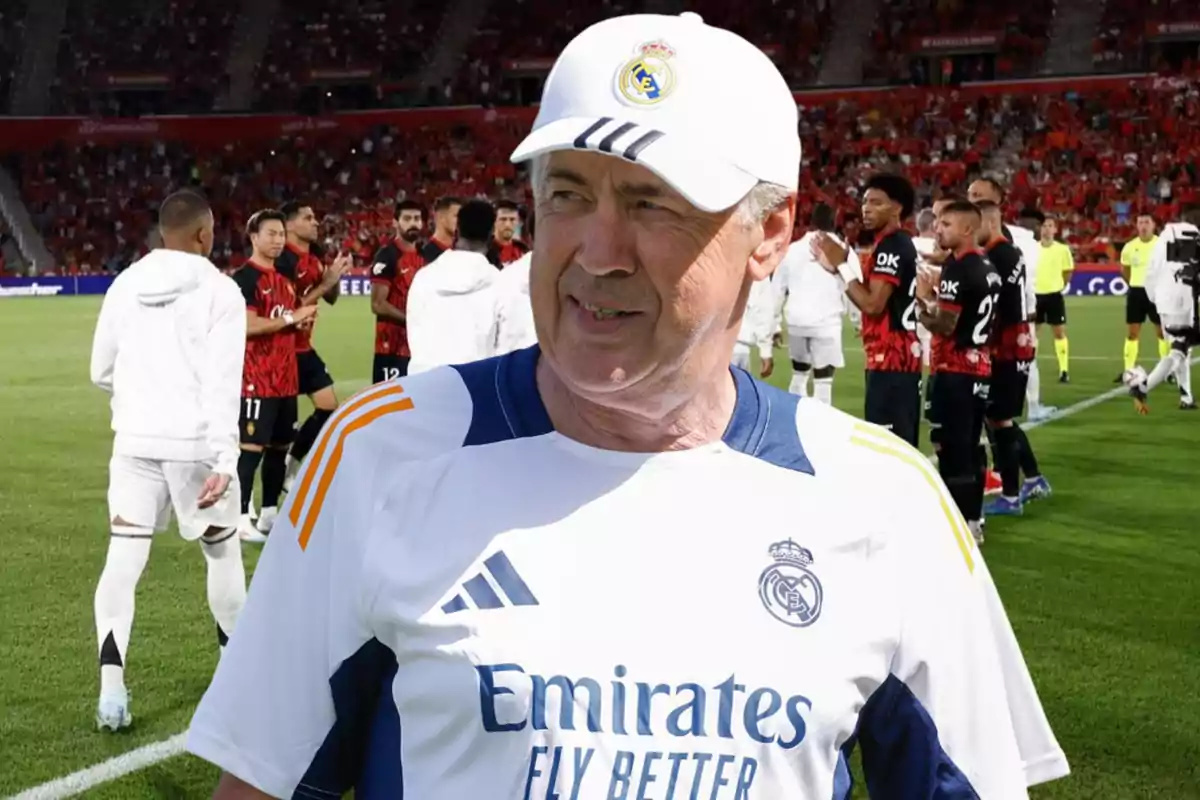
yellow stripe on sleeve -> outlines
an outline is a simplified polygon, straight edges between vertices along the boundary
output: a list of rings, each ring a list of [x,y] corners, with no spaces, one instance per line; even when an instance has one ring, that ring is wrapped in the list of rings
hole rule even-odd
[[[950,501],[945,490],[935,477],[930,463],[920,452],[907,443],[882,429],[865,423],[857,423],[855,427],[855,434],[850,437],[850,443],[899,460],[919,472],[933,491],[937,494],[941,509],[954,536],[969,572],[974,572],[973,538],[967,530],[965,521],[957,509]]]

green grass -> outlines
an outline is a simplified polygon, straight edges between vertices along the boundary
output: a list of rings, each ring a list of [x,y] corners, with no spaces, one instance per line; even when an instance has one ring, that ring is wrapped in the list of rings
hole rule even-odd
[[[1165,386],[1154,398],[1152,416],[1137,419],[1126,400],[1114,400],[1030,433],[1056,495],[1018,520],[992,520],[985,551],[1051,721],[1073,765],[1073,776],[1032,792],[1037,799],[1200,798],[1200,574],[1200,544],[1195,525],[1200,417],[1177,412],[1172,392]],[[29,298],[0,301],[0,571],[0,796],[6,796],[182,731],[215,666],[214,632],[204,598],[204,562],[197,548],[172,535],[159,536],[141,586],[128,670],[137,721],[126,735],[99,735],[91,725],[97,680],[91,598],[107,545],[105,494],[110,437],[106,397],[87,382],[88,356],[98,300]],[[1119,369],[1122,332],[1120,300],[1074,298],[1070,302],[1073,366],[1070,386],[1045,381],[1044,400],[1063,407],[1104,392]],[[372,323],[365,302],[350,297],[324,313],[315,340],[345,395],[365,384],[370,374]],[[95,798],[202,798],[210,795],[216,771],[190,757],[178,757],[87,793]],[[848,367],[835,383],[836,405],[856,413],[862,406],[861,356],[856,340],[847,338]],[[787,386],[787,356],[781,352],[774,381]],[[1143,343],[1143,363],[1149,367],[1157,352],[1148,336]],[[1054,376],[1053,359],[1042,362],[1044,376]]]

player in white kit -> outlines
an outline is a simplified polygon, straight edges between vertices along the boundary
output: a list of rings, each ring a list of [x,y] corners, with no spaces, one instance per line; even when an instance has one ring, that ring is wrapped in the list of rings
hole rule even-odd
[[[91,360],[91,381],[111,394],[113,444],[108,495],[111,534],[106,562],[94,598],[101,685],[96,720],[101,729],[118,730],[132,723],[124,671],[133,618],[136,587],[148,559],[154,532],[166,528],[173,510],[182,537],[199,541],[208,566],[207,593],[221,647],[231,633],[245,598],[245,580],[239,540],[234,532],[239,518],[238,427],[246,320],[245,304],[237,286],[208,260],[213,240],[213,216],[205,199],[183,190],[166,198],[158,215],[163,244],[121,273],[105,296],[96,329]]]
[[[778,390],[729,365],[751,283],[769,280],[791,241],[800,164],[797,106],[771,59],[746,40],[685,14],[623,16],[598,22],[568,44],[549,73],[534,128],[512,156],[530,162],[539,221],[530,285],[539,345],[490,360],[434,370],[371,388],[343,406],[325,429],[263,553],[245,614],[189,729],[188,748],[226,771],[215,798],[331,797],[512,800],[555,798],[847,798],[851,790],[850,751],[861,746],[867,783],[875,796],[1020,798],[1026,787],[1067,773],[983,560],[929,463],[889,433],[819,403]],[[781,521],[774,502],[740,502],[752,490],[758,498],[786,497],[804,516]]]
[[[789,392],[801,396],[809,396],[808,386],[810,375],[813,380],[812,397],[831,404],[834,372],[845,365],[842,343],[842,329],[846,303],[843,284],[836,275],[824,269],[813,255],[814,238],[824,231],[842,247],[846,247],[845,242],[833,233],[836,226],[836,211],[826,204],[818,202],[812,213],[809,231],[790,246],[774,280],[778,285],[778,302],[783,304],[788,333],[788,343],[793,372]],[[857,268],[857,255],[848,247],[847,261]]]
[[[775,283],[771,280],[754,282],[750,287],[746,305],[731,361],[733,366],[747,370],[751,368],[751,354],[753,350],[758,350],[760,361],[759,376],[764,379],[770,377],[774,370],[773,353],[774,336],[779,332],[779,318]]]
[[[911,239],[920,259],[918,266],[918,272],[939,268],[933,259],[938,249],[934,231],[937,215],[933,209],[924,209],[916,215],[916,224],[919,235]],[[930,362],[932,335],[925,327],[917,322],[917,335],[921,344],[923,365],[928,371]]]

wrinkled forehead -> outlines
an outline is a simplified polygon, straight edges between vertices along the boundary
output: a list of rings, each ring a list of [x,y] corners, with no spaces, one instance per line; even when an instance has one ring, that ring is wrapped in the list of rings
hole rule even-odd
[[[625,196],[652,198],[666,198],[691,205],[663,179],[645,166],[619,158],[591,152],[571,151],[556,151],[548,154],[535,167],[535,191],[561,186],[575,186],[597,193],[611,190]]]

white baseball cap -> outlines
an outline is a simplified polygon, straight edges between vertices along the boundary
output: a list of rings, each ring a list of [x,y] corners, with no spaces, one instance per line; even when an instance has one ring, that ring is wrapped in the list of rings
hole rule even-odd
[[[548,75],[533,130],[514,151],[510,159],[518,163],[555,150],[586,150],[625,158],[653,171],[695,206],[706,211],[721,211],[736,205],[761,180],[797,190],[801,156],[797,106],[788,85],[770,58],[754,45],[730,31],[706,25],[696,13],[678,15],[629,15],[602,20],[583,31],[565,47]]]

